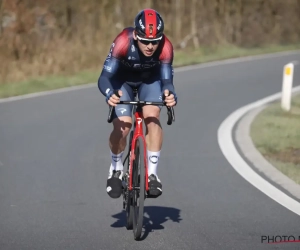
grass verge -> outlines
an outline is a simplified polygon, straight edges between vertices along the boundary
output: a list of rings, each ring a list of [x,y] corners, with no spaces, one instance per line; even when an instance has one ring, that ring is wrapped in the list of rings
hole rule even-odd
[[[99,76],[101,69],[97,70],[87,71],[82,71],[72,75],[54,75],[39,77],[20,82],[14,82],[3,84],[0,83],[0,98],[15,96],[37,92],[84,84],[94,82],[96,82]],[[300,43],[295,45],[289,45],[283,46],[275,45],[271,45],[267,47],[253,48],[249,49],[230,46],[203,48],[196,50],[187,49],[185,50],[175,50],[174,67],[189,65],[224,59],[253,55],[263,54],[284,51],[300,49]]]
[[[300,94],[298,94],[292,98],[292,107],[290,111],[286,112],[281,109],[280,102],[276,102],[270,105],[261,112],[260,112],[251,125],[250,135],[255,146],[266,159],[274,166],[284,174],[297,183],[300,184]]]

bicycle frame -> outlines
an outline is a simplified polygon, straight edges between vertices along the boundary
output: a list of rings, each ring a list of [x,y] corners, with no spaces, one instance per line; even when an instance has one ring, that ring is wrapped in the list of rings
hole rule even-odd
[[[135,159],[135,149],[136,141],[140,136],[144,144],[144,152],[141,152],[144,154],[145,176],[145,189],[147,193],[149,191],[148,182],[147,177],[148,179],[148,164],[147,155],[146,148],[147,150],[145,138],[143,130],[143,121],[142,110],[140,106],[133,110],[134,123],[133,126],[133,135],[131,143],[131,147],[129,153],[129,177],[128,190],[131,191],[133,190],[132,181],[133,162]],[[120,101],[119,104],[129,104],[156,105],[160,105],[165,106],[165,102],[154,102],[142,101],[138,101],[137,95],[137,91],[138,90],[134,89],[134,99],[137,101]],[[167,124],[170,125],[175,121],[175,116],[173,107],[167,107],[168,111],[168,119]],[[115,107],[110,106],[109,109],[108,120],[107,118],[108,123],[112,123],[112,113]],[[115,91],[115,93],[118,97],[118,91]],[[124,161],[125,162],[128,156],[128,154]]]
[[[129,169],[129,183],[128,188],[130,191],[133,190],[132,183],[132,181],[133,161],[135,160],[135,149],[136,141],[138,137],[142,137],[142,138],[144,145],[144,152],[139,152],[144,154],[145,178],[145,190],[147,191],[149,190],[147,178],[148,174],[148,165],[146,147],[147,149],[143,130],[143,122],[142,113],[140,110],[136,110],[134,114],[135,120],[135,124],[133,136],[131,144],[130,155],[130,157],[129,162],[130,160]]]

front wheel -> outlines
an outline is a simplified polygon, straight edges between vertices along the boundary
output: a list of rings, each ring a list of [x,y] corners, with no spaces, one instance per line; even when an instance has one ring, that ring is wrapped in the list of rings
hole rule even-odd
[[[145,158],[144,153],[144,142],[142,137],[138,137],[136,141],[135,148],[135,159],[133,165],[132,180],[133,184],[132,197],[132,205],[130,208],[133,212],[133,231],[135,240],[139,239],[141,235],[143,224],[144,209],[145,191],[145,166],[144,162]]]
[[[126,226],[127,230],[132,230],[133,228],[133,214],[134,212],[132,208],[131,210],[132,202],[133,204],[132,192],[128,190],[128,183],[129,179],[127,177],[126,180],[126,185],[127,185],[125,193],[125,201],[126,221]],[[130,154],[131,146],[133,135],[133,131],[131,131],[129,139],[129,149],[126,159],[127,157],[127,162],[126,166],[127,166],[126,170],[129,174],[130,170]],[[125,167],[125,164],[126,158],[123,163]]]

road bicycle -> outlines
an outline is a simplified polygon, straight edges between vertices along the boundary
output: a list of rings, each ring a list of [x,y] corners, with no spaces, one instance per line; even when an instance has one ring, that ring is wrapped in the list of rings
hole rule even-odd
[[[163,102],[155,102],[139,101],[136,87],[133,89],[134,97],[134,101],[120,101],[119,104],[129,104],[133,105],[132,116],[132,123],[133,125],[130,132],[127,150],[127,154],[123,162],[124,168],[123,173],[124,173],[122,181],[123,185],[123,208],[126,212],[126,227],[129,231],[133,229],[134,239],[139,240],[141,236],[143,226],[144,208],[144,202],[146,198],[151,198],[148,192],[149,191],[148,180],[148,166],[146,146],[145,138],[143,128],[143,124],[142,107],[145,105],[152,105],[167,106],[167,111],[168,119],[167,124],[170,125],[175,121],[175,116],[173,107],[169,107]],[[110,106],[109,110],[108,121],[110,124],[112,121],[112,114],[114,110],[114,107]],[[114,94],[119,95],[116,90]]]

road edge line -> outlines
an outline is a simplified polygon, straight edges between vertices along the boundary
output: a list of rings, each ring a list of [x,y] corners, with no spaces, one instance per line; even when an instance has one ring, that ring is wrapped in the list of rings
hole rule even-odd
[[[223,154],[232,167],[246,180],[255,187],[263,193],[269,197],[289,210],[300,216],[300,203],[283,192],[274,186],[255,172],[246,162],[239,153],[234,143],[233,134],[233,130],[238,121],[249,111],[262,106],[278,99],[282,96],[280,91],[279,93],[272,95],[242,107],[231,113],[221,124],[218,129],[218,140],[219,146]],[[296,86],[298,87],[293,88],[293,92],[300,91],[300,86]]]
[[[268,161],[266,159],[256,148],[250,135],[251,125],[259,113],[269,106],[267,105],[262,106],[262,107],[254,109],[250,111],[239,121],[235,131],[235,140],[238,147],[243,156],[250,162],[251,166],[261,173],[273,182],[291,194],[295,198],[300,200],[300,185],[294,181],[284,174]]]

